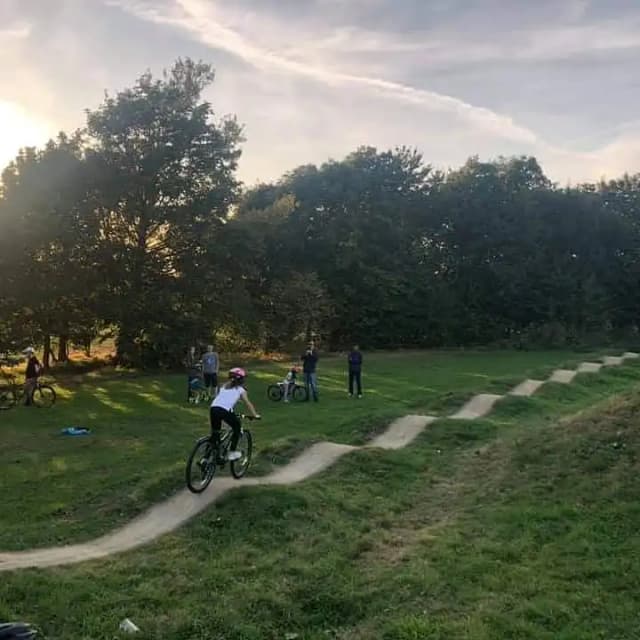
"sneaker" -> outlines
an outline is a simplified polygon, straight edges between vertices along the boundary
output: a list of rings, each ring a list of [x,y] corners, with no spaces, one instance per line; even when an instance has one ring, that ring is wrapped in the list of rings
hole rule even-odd
[[[235,461],[241,459],[242,457],[242,453],[238,451],[230,451],[227,456],[227,460],[231,461]]]
[[[358,394],[358,398],[360,399],[364,396],[362,394]]]

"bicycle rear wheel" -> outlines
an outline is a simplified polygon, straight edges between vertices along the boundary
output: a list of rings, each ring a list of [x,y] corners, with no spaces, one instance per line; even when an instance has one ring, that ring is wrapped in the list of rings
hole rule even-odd
[[[231,462],[230,466],[231,472],[234,478],[238,479],[244,476],[250,465],[252,454],[252,437],[250,431],[246,430],[243,430],[236,449],[241,452],[242,456],[240,459]]]
[[[15,393],[12,388],[8,387],[0,387],[0,410],[6,410],[10,409],[15,406],[17,401]]]
[[[33,391],[33,402],[36,407],[41,408],[48,408],[52,407],[56,400],[56,394],[54,389],[48,385],[40,385]]]
[[[295,401],[302,402],[306,401],[308,399],[308,395],[307,391],[305,387],[296,385],[293,391],[293,398]]]
[[[283,391],[280,385],[274,384],[276,385],[270,385],[267,390],[267,394],[270,400],[274,401],[280,401],[283,396]]]
[[[186,468],[186,484],[190,491],[194,493],[201,493],[208,487],[214,476],[216,469],[216,458],[209,435],[199,439],[196,443],[189,457]]]

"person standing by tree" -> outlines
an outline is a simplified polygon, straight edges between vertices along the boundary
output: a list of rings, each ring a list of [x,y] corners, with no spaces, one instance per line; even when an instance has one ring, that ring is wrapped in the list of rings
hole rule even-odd
[[[207,350],[202,357],[204,381],[205,386],[213,397],[217,394],[218,390],[219,357],[217,352],[214,351],[213,345],[208,345]]]
[[[348,356],[349,390],[349,395],[353,397],[354,391],[354,383],[356,383],[358,398],[362,398],[362,389],[361,376],[363,357],[358,345],[355,345]]]
[[[310,342],[306,352],[301,357],[303,364],[303,371],[305,387],[307,394],[307,401],[310,400],[311,393],[315,402],[318,402],[317,376],[316,371],[318,359],[317,351],[313,342]]]
[[[23,353],[28,357],[25,375],[25,382],[24,386],[25,394],[25,406],[29,406],[33,404],[33,394],[37,385],[37,381],[42,369],[41,365],[35,354],[33,347],[28,347]]]

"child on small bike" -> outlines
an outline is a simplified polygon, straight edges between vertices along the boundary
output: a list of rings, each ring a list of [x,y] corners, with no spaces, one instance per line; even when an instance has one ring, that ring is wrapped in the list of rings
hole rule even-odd
[[[196,402],[196,392],[204,388],[202,369],[202,365],[199,360],[196,354],[196,349],[193,345],[189,350],[185,362],[187,377],[187,402]]]
[[[246,371],[241,368],[232,368],[229,372],[229,381],[220,388],[218,393],[212,402],[210,410],[210,419],[212,439],[215,448],[219,449],[221,427],[223,421],[232,428],[233,432],[227,459],[233,461],[242,458],[242,453],[236,450],[241,434],[241,423],[239,418],[233,410],[238,401],[242,400],[248,408],[255,419],[260,418],[251,402],[243,385],[246,377]]]
[[[294,363],[289,370],[283,382],[284,398],[284,402],[287,403],[289,402],[289,394],[294,388],[296,384],[298,370],[296,365]]]

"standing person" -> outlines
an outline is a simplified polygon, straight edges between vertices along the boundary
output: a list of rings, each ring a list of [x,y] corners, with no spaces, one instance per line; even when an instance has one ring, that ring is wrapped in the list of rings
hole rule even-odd
[[[203,367],[204,383],[210,394],[213,396],[217,395],[218,389],[219,357],[217,352],[214,351],[213,345],[208,345],[207,350],[202,358]]]
[[[313,342],[311,342],[308,347],[304,355],[300,356],[303,363],[303,369],[304,381],[307,394],[307,401],[310,401],[310,394],[312,394],[315,402],[318,402],[318,397],[317,376],[316,371],[318,359],[317,351]]]
[[[361,376],[363,357],[358,345],[355,345],[348,356],[349,388],[349,396],[353,396],[354,392],[354,384],[356,382],[358,398],[362,398],[362,389]]]
[[[27,356],[27,362],[24,387],[25,393],[25,406],[29,406],[33,404],[33,393],[36,388],[38,378],[42,370],[42,366],[35,354],[33,347],[29,347],[22,352]]]
[[[229,381],[221,387],[211,405],[210,412],[210,422],[213,442],[215,447],[219,448],[221,426],[223,421],[233,429],[230,446],[227,457],[230,462],[242,458],[242,453],[237,448],[241,433],[241,423],[239,418],[233,410],[238,401],[242,400],[249,409],[255,419],[261,418],[250,401],[244,386],[244,381],[247,375],[245,370],[241,368],[232,368],[229,372]]]

